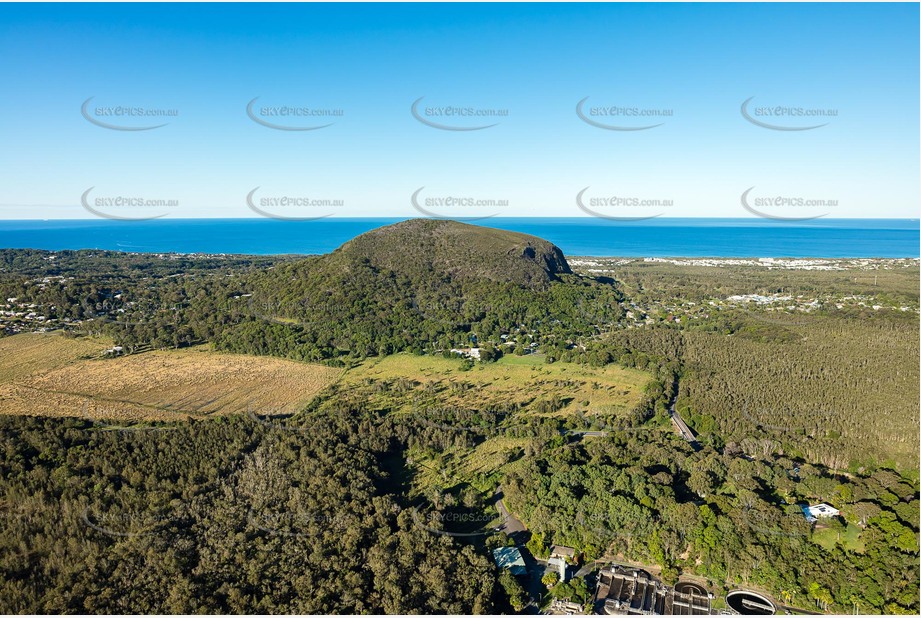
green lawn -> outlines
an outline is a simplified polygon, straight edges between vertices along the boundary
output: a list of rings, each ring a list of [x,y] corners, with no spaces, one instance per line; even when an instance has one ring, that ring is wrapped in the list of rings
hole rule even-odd
[[[812,541],[829,551],[833,549],[836,544],[840,544],[845,550],[849,551],[862,552],[864,549],[864,544],[860,537],[861,529],[857,526],[849,523],[844,530],[837,530],[830,527],[817,528],[812,535]]]

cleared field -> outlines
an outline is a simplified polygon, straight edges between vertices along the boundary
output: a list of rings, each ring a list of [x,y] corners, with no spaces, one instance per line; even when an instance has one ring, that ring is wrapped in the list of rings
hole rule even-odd
[[[113,420],[180,420],[195,417],[253,412],[260,415],[293,413],[340,376],[342,370],[279,359],[213,352],[204,347],[181,350],[159,351],[115,358],[101,358],[100,354],[110,342],[100,339],[67,339],[54,335],[37,336],[24,334],[0,340],[0,413],[45,416],[76,416]],[[18,368],[20,353],[25,359],[23,368]]]
[[[0,339],[0,384],[8,384],[26,377],[37,372],[43,372],[62,367],[82,359],[99,358],[104,350],[112,346],[112,341],[105,338],[89,338],[69,339],[54,333],[28,333]]]
[[[580,411],[587,415],[627,413],[641,401],[644,387],[651,377],[645,372],[611,365],[599,368],[559,362],[546,365],[540,356],[507,356],[494,363],[478,363],[471,369],[464,371],[462,360],[449,358],[398,354],[368,361],[349,371],[344,378],[344,383],[357,385],[378,382],[414,381],[418,383],[411,388],[421,396],[433,397],[439,405],[477,409],[489,405],[516,404],[527,406],[556,397],[562,404],[552,415],[564,416]],[[405,390],[400,388],[400,399],[406,401]]]
[[[844,549],[863,553],[865,546],[863,539],[861,539],[861,531],[859,527],[853,524],[848,524],[846,528],[842,531],[827,527],[816,529],[812,536],[812,541],[820,545],[828,551],[832,551],[836,545],[841,545]]]

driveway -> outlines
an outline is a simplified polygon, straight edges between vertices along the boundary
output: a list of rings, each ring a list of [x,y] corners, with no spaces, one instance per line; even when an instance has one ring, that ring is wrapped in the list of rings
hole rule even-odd
[[[527,531],[525,525],[511,514],[506,507],[503,500],[504,496],[500,486],[493,496],[496,508],[500,516],[502,523],[500,527],[501,531],[514,538],[518,544],[516,535],[521,536],[519,534]]]

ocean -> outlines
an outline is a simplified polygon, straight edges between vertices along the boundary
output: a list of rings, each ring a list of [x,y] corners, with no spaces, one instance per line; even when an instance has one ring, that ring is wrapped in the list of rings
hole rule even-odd
[[[570,256],[651,257],[710,257],[919,258],[921,231],[918,219],[819,219],[794,223],[756,219],[692,219],[660,218],[635,222],[618,222],[587,218],[491,218],[471,223],[535,235],[553,242]],[[261,219],[165,219],[145,221],[79,220],[0,220],[0,248],[69,249],[104,249],[130,252],[236,254],[326,254],[358,234],[402,219],[383,218],[329,219],[314,221],[286,221]]]

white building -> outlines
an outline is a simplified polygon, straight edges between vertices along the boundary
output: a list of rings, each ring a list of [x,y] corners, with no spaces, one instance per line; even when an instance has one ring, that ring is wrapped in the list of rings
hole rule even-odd
[[[814,506],[803,506],[802,508],[805,518],[811,523],[815,522],[820,518],[835,517],[839,515],[840,511],[829,505],[822,503]]]
[[[567,567],[566,562],[563,558],[555,557],[551,557],[548,561],[548,569],[554,569],[559,573],[559,582],[565,582],[567,578],[566,577],[566,569]]]
[[[450,352],[453,353],[458,354],[465,357],[480,360],[480,348],[475,347],[473,348],[463,348],[459,349],[455,348],[450,349]]]

